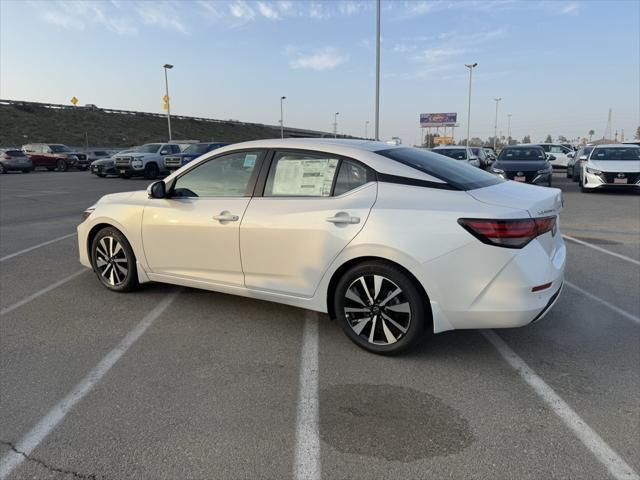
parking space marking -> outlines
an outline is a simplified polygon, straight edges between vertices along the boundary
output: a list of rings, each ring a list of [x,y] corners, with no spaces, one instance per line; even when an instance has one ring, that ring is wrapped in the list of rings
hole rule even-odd
[[[5,256],[0,258],[0,262],[1,262],[29,252],[34,250],[51,244],[77,235],[77,233],[73,233],[71,234],[65,235],[33,246],[17,252]]]
[[[15,445],[15,450],[6,454],[0,462],[0,480],[5,480],[17,466],[21,464],[46,437],[64,418],[83,397],[89,393],[102,378],[128,350],[162,314],[176,298],[181,290],[175,290],[166,297],[137,324],[116,347],[109,352],[84,378],[81,382],[76,385],[73,390],[59,402]]]
[[[299,374],[299,389],[296,426],[296,438],[294,464],[294,480],[317,480],[321,479],[320,454],[319,423],[319,404],[318,379],[319,375],[318,348],[319,337],[318,316],[316,312],[307,311],[304,324],[300,369]]]
[[[483,331],[482,333],[506,361],[554,412],[587,448],[607,469],[616,480],[640,480],[640,476],[592,429],[582,419],[578,414],[571,409],[567,403],[528,366],[524,360],[520,357],[493,331]]]
[[[612,304],[601,298],[596,296],[572,283],[566,280],[565,279],[565,284],[573,289],[586,296],[592,300],[601,304],[605,306],[628,319],[636,323],[640,324],[640,317],[632,314]]]
[[[24,299],[9,306],[0,310],[0,315],[4,315],[20,307],[66,283],[72,280],[77,277],[83,273],[90,271],[89,269],[84,268],[68,276],[29,296]]]
[[[624,255],[611,251],[590,243],[586,242],[565,234],[562,234],[563,238],[570,241],[593,249],[601,252],[618,258],[640,266],[640,261]]]

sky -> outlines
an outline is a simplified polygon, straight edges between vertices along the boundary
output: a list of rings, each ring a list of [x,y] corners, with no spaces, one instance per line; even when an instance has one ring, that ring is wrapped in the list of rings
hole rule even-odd
[[[172,113],[277,125],[280,118],[280,97],[284,95],[284,125],[332,132],[335,112],[339,112],[338,132],[363,137],[367,120],[370,137],[374,126],[376,17],[374,1],[244,1],[240,0],[162,1],[26,1],[0,0],[0,98],[68,104],[73,95],[85,104],[108,108],[160,112],[165,91],[163,64],[174,64],[168,76]],[[498,133],[507,136],[509,113],[513,138],[530,135],[533,141],[542,141],[546,136],[585,137],[590,129],[595,130],[594,138],[602,138],[612,108],[612,130],[631,138],[640,123],[640,1],[434,0],[423,1],[381,0],[381,70],[380,139],[401,138],[406,145],[420,142],[419,113],[458,112],[456,139],[466,138],[469,76],[465,63],[479,63],[473,72],[470,135],[486,138],[494,134],[495,100],[499,96]]]

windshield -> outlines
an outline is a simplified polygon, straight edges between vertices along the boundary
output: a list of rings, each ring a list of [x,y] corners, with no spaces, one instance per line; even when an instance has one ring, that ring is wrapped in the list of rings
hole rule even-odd
[[[461,190],[470,190],[497,184],[505,181],[489,173],[467,164],[451,160],[440,155],[436,155],[432,152],[421,149],[413,148],[396,148],[374,152],[377,154],[411,167],[422,172],[444,181],[450,185]],[[437,151],[439,152],[450,151],[457,151],[450,149]]]
[[[498,157],[498,161],[533,161],[540,162],[546,160],[544,152],[541,148],[520,148],[516,149],[510,148],[502,150]]]
[[[71,149],[70,149],[64,145],[49,145],[51,152],[55,153],[70,152],[71,152]]]
[[[434,149],[433,152],[458,160],[467,160],[467,154],[466,149]]]
[[[599,147],[594,149],[591,155],[591,160],[595,160],[600,161],[604,160],[619,161],[640,161],[640,147],[619,147],[605,148]]]
[[[185,154],[191,154],[200,155],[209,151],[209,145],[211,144],[191,144],[182,152]]]
[[[20,150],[8,150],[4,152],[7,155],[13,157],[22,157],[26,155]]]
[[[135,150],[136,152],[147,153],[156,153],[161,146],[163,144],[146,144],[139,147]]]

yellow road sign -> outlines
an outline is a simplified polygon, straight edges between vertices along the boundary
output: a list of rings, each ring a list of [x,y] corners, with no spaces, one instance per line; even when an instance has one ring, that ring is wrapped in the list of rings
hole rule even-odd
[[[165,102],[169,102],[169,97],[170,96],[166,95],[164,96],[163,97],[163,101]]]
[[[70,101],[75,107],[79,101],[79,99],[74,96],[73,96]]]

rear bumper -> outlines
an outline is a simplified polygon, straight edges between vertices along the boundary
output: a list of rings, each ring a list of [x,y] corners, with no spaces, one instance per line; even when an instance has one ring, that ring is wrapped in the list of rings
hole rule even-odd
[[[8,171],[15,171],[30,170],[34,167],[31,162],[32,161],[18,162],[3,161],[2,164],[4,168]]]

